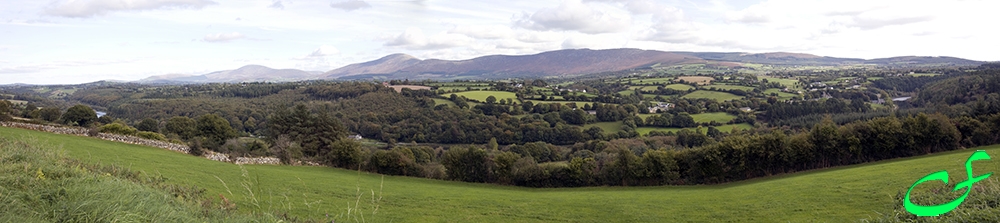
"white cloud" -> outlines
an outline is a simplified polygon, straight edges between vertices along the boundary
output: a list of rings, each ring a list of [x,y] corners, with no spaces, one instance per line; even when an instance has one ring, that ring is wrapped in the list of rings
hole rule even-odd
[[[283,1],[277,0],[267,7],[271,8],[280,9],[284,9],[285,7],[282,2]]]
[[[314,51],[306,57],[322,57],[336,55],[340,54],[340,51],[336,48],[332,46],[324,45]]]
[[[351,11],[365,8],[369,8],[372,6],[371,5],[364,1],[360,0],[345,0],[347,1],[335,2],[330,4],[330,8],[331,7],[347,11]]]
[[[207,0],[62,0],[54,3],[52,7],[48,8],[45,12],[50,15],[66,17],[91,17],[97,15],[102,15],[114,11],[134,11],[149,10],[169,8],[192,8],[197,9],[209,5],[217,4],[213,1]]]
[[[401,47],[403,48],[417,50],[425,50],[442,49],[467,45],[473,42],[473,39],[467,36],[453,33],[441,33],[430,36],[425,36],[422,29],[414,27],[411,27],[406,29],[403,33],[391,38],[383,44],[386,46]]]
[[[510,38],[513,34],[513,30],[509,27],[498,25],[494,25],[490,26],[457,26],[448,32],[451,33],[460,34],[479,39],[503,39]]]
[[[607,7],[603,7],[599,8],[589,4],[585,4],[577,0],[566,0],[558,6],[554,8],[545,8],[530,14],[524,13],[515,19],[514,24],[520,27],[535,30],[571,30],[589,34],[608,33],[625,31],[629,29],[632,22],[631,17],[625,13],[614,12],[614,10]]]
[[[219,33],[206,35],[203,39],[204,41],[211,42],[226,42],[238,39],[246,38],[246,36],[238,32],[233,32],[231,33]]]

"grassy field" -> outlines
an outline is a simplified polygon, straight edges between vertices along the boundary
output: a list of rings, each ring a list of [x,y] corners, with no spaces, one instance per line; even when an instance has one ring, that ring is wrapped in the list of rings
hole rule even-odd
[[[621,131],[621,127],[623,126],[623,122],[596,122],[598,123],[587,124],[583,126],[584,131],[585,130],[595,126],[599,127],[604,130],[605,133],[608,133]]]
[[[714,99],[718,101],[725,101],[739,99],[744,97],[738,96],[730,93],[724,92],[713,91],[705,90],[698,90],[691,93],[682,96],[682,98],[701,98]]]
[[[715,84],[711,85],[707,85],[702,87],[705,89],[713,88],[725,90],[730,90],[737,89],[745,91],[751,91],[755,88],[746,86],[730,85],[726,85]]]
[[[914,74],[909,74],[909,76],[917,77],[926,76],[937,76],[941,74],[931,73],[912,73]]]
[[[513,99],[517,99],[516,94],[512,92],[502,91],[468,91],[464,92],[453,93],[460,96],[464,96],[467,98],[480,101],[484,103],[489,96],[494,96],[498,100],[510,98]],[[452,93],[451,93],[441,95],[447,99]]]
[[[480,87],[466,86],[446,86],[444,87],[438,87],[438,90],[453,91],[466,91],[470,89],[475,90],[481,90],[488,89],[491,87],[485,86]]]
[[[773,93],[777,94],[779,96],[777,96],[779,100],[787,100],[798,95],[790,93],[784,92],[783,92],[779,89],[775,88],[771,88],[764,91],[765,96],[769,96]]]
[[[762,76],[758,78],[761,80],[766,79],[770,82],[777,82],[787,87],[796,89],[800,89],[800,87],[796,84],[800,82],[796,79],[780,78],[766,76]]]
[[[695,88],[691,86],[686,84],[671,84],[666,86],[665,87],[665,88],[678,90],[682,90],[684,91],[689,90]]]
[[[444,104],[450,106],[456,106],[454,102],[451,101],[446,99],[433,98],[431,99],[435,102],[435,106],[438,105]]]
[[[720,185],[700,186],[618,187],[540,189],[523,188],[377,175],[322,167],[290,166],[241,166],[217,162],[165,150],[75,136],[59,135],[0,127],[0,137],[34,138],[44,147],[65,150],[68,155],[85,161],[119,165],[150,174],[161,175],[171,182],[198,185],[212,195],[222,194],[237,204],[240,211],[259,209],[287,212],[294,216],[323,219],[325,215],[335,216],[346,212],[348,207],[359,203],[366,222],[647,222],[674,221],[711,222],[852,222],[890,212],[895,204],[893,196],[902,193],[919,178],[938,170],[947,170],[957,179],[964,179],[964,163],[973,150],[962,150],[912,158],[898,159],[867,164],[802,172]],[[1000,171],[1000,161],[975,161],[973,165],[977,174]],[[1000,156],[1000,146],[979,147],[995,157]],[[243,185],[250,185],[260,208],[253,205]],[[376,200],[378,209],[373,216],[368,205]]]
[[[681,76],[676,78],[678,80],[683,80],[689,83],[696,83],[700,85],[706,85],[711,83],[714,79],[713,77],[703,76]]]

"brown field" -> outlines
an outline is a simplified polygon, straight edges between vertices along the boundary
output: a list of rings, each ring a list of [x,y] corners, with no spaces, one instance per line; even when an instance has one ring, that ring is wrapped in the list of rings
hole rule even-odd
[[[389,85],[391,86],[387,86],[392,88],[398,92],[402,92],[400,91],[404,88],[407,88],[413,90],[431,90],[431,87],[426,86],[412,85]]]
[[[690,83],[696,83],[699,85],[706,85],[710,84],[713,79],[714,81],[714,78],[705,76],[681,76],[676,78],[679,80],[683,80]]]

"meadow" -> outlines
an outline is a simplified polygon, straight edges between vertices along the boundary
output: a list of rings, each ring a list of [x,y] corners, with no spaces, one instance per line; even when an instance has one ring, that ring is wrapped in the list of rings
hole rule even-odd
[[[682,90],[684,91],[689,90],[695,88],[691,86],[686,84],[671,84],[666,86],[665,87],[665,88],[677,90]]]
[[[742,96],[738,96],[730,93],[724,92],[713,91],[705,90],[698,90],[691,93],[682,96],[682,98],[692,98],[690,99],[699,98],[714,99],[721,102],[724,101],[733,100],[743,98]]]
[[[894,198],[902,193],[919,178],[936,171],[947,170],[955,182],[965,178],[964,163],[973,150],[969,149],[922,156],[788,174],[719,185],[638,187],[607,187],[536,189],[379,175],[332,168],[304,166],[238,166],[160,149],[119,143],[78,136],[60,135],[0,127],[0,137],[16,139],[30,138],[45,148],[64,151],[70,157],[91,163],[114,164],[150,175],[160,176],[172,183],[195,185],[205,189],[211,197],[225,196],[241,212],[265,211],[287,213],[292,216],[316,219],[327,219],[345,215],[350,207],[354,217],[362,213],[365,220],[340,218],[336,221],[393,222],[734,222],[854,222],[892,212],[898,200]],[[1000,161],[973,162],[976,173],[1000,172]],[[984,149],[995,158],[1000,156],[1000,145],[975,148]],[[963,204],[956,211],[975,207]]]
[[[689,83],[696,83],[700,85],[706,85],[711,83],[714,79],[713,77],[703,76],[680,76],[675,79],[679,80],[683,80]]]
[[[586,104],[591,104],[594,102],[580,101],[550,101],[530,100],[526,100],[524,101],[529,101],[536,105],[539,104],[547,104],[556,103],[560,104],[573,103],[579,108],[583,108]]]
[[[485,102],[489,96],[494,96],[498,100],[510,98],[517,100],[516,94],[512,92],[502,91],[467,91],[465,92],[451,93],[440,95],[446,98],[449,98],[451,94],[455,94],[459,96],[464,96],[467,98],[481,102]]]
[[[704,89],[708,89],[713,88],[724,90],[732,90],[736,89],[746,91],[751,91],[755,88],[752,87],[735,85],[729,85],[713,84],[711,85],[707,85],[703,86]]]

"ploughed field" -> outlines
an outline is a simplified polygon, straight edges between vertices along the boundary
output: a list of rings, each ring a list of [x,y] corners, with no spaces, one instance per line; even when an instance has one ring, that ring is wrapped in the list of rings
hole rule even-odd
[[[918,179],[930,173],[944,169],[952,175],[951,185],[965,178],[964,162],[974,150],[970,149],[850,166],[803,172],[720,185],[640,187],[604,187],[536,189],[380,175],[323,167],[299,166],[237,166],[161,149],[100,140],[86,137],[63,135],[0,127],[0,137],[16,139],[28,138],[51,150],[63,150],[71,157],[85,162],[120,165],[147,174],[164,176],[169,182],[193,185],[207,189],[207,194],[218,201],[222,195],[235,204],[240,212],[277,212],[305,218],[317,219],[346,214],[350,206],[353,216],[360,212],[366,222],[683,222],[707,222],[758,221],[765,222],[853,222],[891,212],[896,203],[892,196],[903,193]],[[1000,145],[976,148],[985,149],[994,159],[974,162],[975,173],[1000,172]]]

